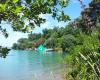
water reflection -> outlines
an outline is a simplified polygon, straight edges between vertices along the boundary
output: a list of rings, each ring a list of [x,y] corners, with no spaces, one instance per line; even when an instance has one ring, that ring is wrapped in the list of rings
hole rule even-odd
[[[17,51],[11,50],[8,56],[6,56],[8,57],[4,59],[0,58],[0,80],[62,80],[62,77],[61,72],[64,68],[64,65],[60,63],[61,59],[62,59],[61,54],[55,53],[50,53],[47,55],[40,54],[34,51]]]

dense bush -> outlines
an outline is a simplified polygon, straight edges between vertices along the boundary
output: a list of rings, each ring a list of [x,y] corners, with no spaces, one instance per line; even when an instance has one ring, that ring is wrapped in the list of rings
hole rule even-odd
[[[82,13],[81,17],[76,19],[75,21],[69,24],[64,28],[60,28],[56,27],[53,29],[47,29],[43,30],[43,34],[39,34],[37,38],[36,35],[30,35],[27,40],[29,41],[27,42],[37,43],[41,44],[41,40],[42,42],[42,44],[48,45],[49,48],[54,48],[54,47],[58,48],[62,48],[63,51],[69,54],[66,55],[68,56],[65,56],[64,62],[66,62],[68,66],[67,73],[68,71],[67,76],[68,80],[100,80],[100,17],[100,1],[98,0],[92,0],[92,2],[88,5],[90,5],[88,9],[87,7]],[[24,44],[20,42],[21,43],[17,44],[17,46],[18,50],[20,46],[18,46]],[[16,43],[14,46],[16,47]],[[25,42],[25,45],[24,46],[27,44]],[[80,1],[82,0],[78,0]],[[30,45],[32,45],[31,43]],[[26,47],[22,47],[24,48]],[[68,70],[69,68],[69,72]],[[26,41],[23,41],[24,42]]]
[[[95,31],[90,34],[92,35],[87,35],[83,33],[80,34],[80,36],[84,38],[81,39],[83,39],[82,44],[78,44],[73,46],[73,48],[69,49],[69,54],[70,52],[69,56],[68,55],[67,58],[67,61],[70,61],[68,62],[72,64],[69,65],[73,66],[71,68],[71,70],[68,75],[72,75],[70,77],[71,80],[99,80],[100,76],[100,63],[99,65],[100,61],[100,52],[97,50],[100,50],[99,45],[100,47],[100,39],[98,37],[98,33],[99,32]],[[68,60],[68,59],[69,59],[71,60]],[[69,58],[68,57],[69,57],[71,57]]]

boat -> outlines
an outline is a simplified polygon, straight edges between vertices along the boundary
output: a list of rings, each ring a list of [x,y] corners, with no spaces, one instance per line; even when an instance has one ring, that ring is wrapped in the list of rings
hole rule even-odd
[[[50,48],[48,49],[46,49],[45,52],[54,51],[54,49]]]

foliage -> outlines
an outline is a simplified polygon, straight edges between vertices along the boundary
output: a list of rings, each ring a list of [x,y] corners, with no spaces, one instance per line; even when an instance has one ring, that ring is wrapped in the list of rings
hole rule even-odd
[[[0,46],[0,57],[1,57],[5,58],[7,55],[10,49],[6,48],[8,47],[5,48]],[[2,53],[3,51],[3,55]]]
[[[73,44],[77,41],[76,40],[73,35],[75,35],[79,33],[79,31],[77,29],[73,30],[73,28],[69,28],[67,25],[65,28],[59,28],[55,27],[52,29],[44,29],[42,34],[38,33],[39,34],[32,34],[32,33],[28,35],[28,38],[26,39],[23,38],[19,39],[17,43],[17,44],[12,45],[14,46],[12,47],[16,47],[16,45],[18,44],[19,45],[26,44],[24,46],[27,44],[25,43],[29,43],[27,42],[31,43],[30,46],[36,46],[36,47],[40,44],[44,44],[46,47],[51,48],[65,48],[66,50],[67,47],[71,47],[73,45],[75,45]],[[28,47],[23,47],[25,49]],[[22,46],[17,46],[20,47]]]
[[[55,48],[55,43],[56,45],[55,40],[55,38],[50,38],[46,40],[44,44],[45,46],[51,48]]]
[[[53,18],[59,20],[57,21],[62,21],[67,22],[65,21],[70,20],[69,16],[64,13],[63,8],[64,10],[65,6],[66,8],[69,2],[69,0],[0,0],[0,23],[1,25],[2,21],[8,22],[12,25],[12,29],[15,31],[28,32],[33,32],[31,31],[35,28],[33,27],[40,26],[42,22],[43,24],[46,20],[39,16],[42,14],[50,14]],[[2,29],[2,26],[0,26],[0,32],[2,32],[5,37],[9,37],[8,36],[6,29]],[[58,4],[61,7],[57,8]],[[28,24],[25,23],[27,22]]]
[[[66,48],[68,49],[69,48],[73,46],[74,46],[74,45],[76,41],[74,36],[70,34],[64,36],[63,35],[62,40],[61,46],[64,52]]]
[[[67,7],[69,0],[33,0],[35,1],[31,0],[2,0],[4,1],[0,1],[0,22],[2,21],[6,21],[11,22],[13,30],[18,31],[26,32],[30,29],[32,29],[36,26],[40,26],[40,24],[45,22],[45,19],[44,19],[38,16],[41,14],[51,14],[53,18],[57,19],[59,21],[63,21],[67,22],[65,21],[69,20],[69,17],[68,16],[64,14],[63,9],[63,8]],[[26,21],[30,23],[27,26],[25,23]],[[57,5],[61,6],[60,7],[58,10]]]
[[[99,10],[98,5],[100,5],[100,1],[99,0],[97,1],[98,0],[93,0],[90,4],[89,8],[86,8],[82,13],[82,18],[79,18],[74,22],[74,26],[72,22],[71,25],[74,29],[79,28],[80,30],[79,34],[75,35],[77,34],[74,35],[76,39],[76,44],[70,48],[68,49],[69,53],[67,57],[64,59],[68,59],[67,60],[69,64],[70,71],[67,74],[69,80],[99,80],[100,78],[100,51],[99,52],[100,48],[100,37],[99,39],[100,33],[100,26],[99,22],[100,23],[98,19],[99,15],[98,14],[100,13]],[[89,20],[91,21],[87,22],[89,19],[84,18],[85,16],[86,18],[86,16],[91,19]],[[90,23],[94,23],[92,24],[90,26]]]
[[[69,51],[71,55],[67,56],[72,58],[68,58],[69,60],[67,61],[71,62],[72,68],[71,66],[72,71],[69,72],[69,75],[71,75],[70,78],[71,80],[75,79],[73,80],[99,80],[100,74],[100,63],[99,65],[100,61],[100,52],[98,51],[100,48],[99,49],[100,43],[100,39],[98,37],[98,32],[94,31],[91,35],[87,35],[83,33],[80,34],[80,35],[83,40],[82,43],[84,44],[78,44],[74,46],[72,47],[74,48],[69,49]]]
[[[99,19],[100,15],[99,9],[100,9],[98,5],[100,5],[100,1],[98,0],[92,0],[92,2],[90,4],[89,8],[84,9],[80,18],[78,18],[73,22],[69,24],[64,28],[55,27],[54,29],[45,29],[43,30],[43,34],[29,34],[28,38],[26,38],[18,40],[17,44],[14,44],[13,47],[15,49],[25,49],[29,48],[34,49],[32,48],[36,47],[41,44],[48,45],[49,48],[55,48],[55,47],[59,48],[61,47],[67,54],[67,55],[64,61],[68,63],[67,65],[69,66],[70,70],[67,75],[68,79],[71,80],[100,80],[100,24]],[[58,3],[55,2],[53,2],[57,0],[48,0],[47,5],[51,6],[51,8],[55,9],[54,5]],[[39,9],[39,6],[36,5],[37,3],[41,3],[36,0],[37,1],[36,4],[34,5],[36,10],[37,10],[37,14],[40,14],[36,7],[42,12],[42,10]],[[58,20],[62,20],[62,19],[57,17],[59,16],[53,12],[53,16],[55,19],[55,16]],[[64,0],[61,0],[60,6],[65,7],[63,1]],[[30,3],[32,5],[30,2],[32,0],[26,0],[27,4],[29,4]],[[26,12],[25,16],[25,17],[28,16]],[[43,6],[43,13],[45,10]],[[81,3],[83,5],[81,1],[82,0],[79,0]],[[31,9],[30,7],[32,6],[29,6],[30,10]],[[62,11],[62,15],[64,14]],[[21,23],[18,25],[22,24],[24,23]],[[49,6],[44,6],[46,7],[48,7]],[[45,0],[40,0],[43,1]],[[40,4],[43,5],[45,4]],[[25,11],[28,12],[27,10]],[[31,14],[30,16],[32,16]],[[95,13],[97,14],[94,14]]]
[[[32,49],[30,50],[34,49],[33,41],[29,40],[31,39],[24,38],[20,38],[22,39],[19,39],[17,43],[14,43],[12,48],[15,49],[22,49],[20,50],[28,49]]]

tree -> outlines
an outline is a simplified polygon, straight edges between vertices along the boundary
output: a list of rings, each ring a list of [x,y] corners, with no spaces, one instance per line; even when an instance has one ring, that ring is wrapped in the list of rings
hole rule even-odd
[[[34,41],[40,38],[41,38],[41,33],[35,34],[37,33],[31,34],[33,33],[29,34],[28,35],[28,39],[32,41]]]
[[[45,22],[45,19],[42,18],[38,15],[43,14],[51,14],[53,18],[58,20],[59,21],[65,21],[69,20],[69,16],[65,15],[63,11],[63,8],[67,7],[69,0],[0,0],[0,22],[1,24],[3,20],[4,21],[9,22],[12,26],[13,30],[16,31],[28,32],[32,31],[32,28],[33,30],[35,26],[40,26],[40,24]],[[7,37],[8,35],[5,29],[2,29],[2,25],[0,28],[1,28],[0,31],[2,31],[3,34]],[[57,5],[59,5],[60,6],[58,10]],[[27,20],[28,24],[28,25],[25,24]]]
[[[15,31],[19,31],[26,32],[30,29],[32,29],[36,26],[34,25],[40,26],[40,24],[45,22],[45,19],[44,19],[38,16],[41,14],[52,14],[52,17],[58,19],[60,21],[66,21],[70,18],[64,14],[63,9],[65,7],[66,7],[69,1],[70,0],[45,0],[47,1],[43,0],[33,0],[35,1],[31,0],[2,0],[4,1],[0,1],[0,22],[3,21],[7,21],[11,22],[12,26],[12,27]],[[29,23],[29,25],[25,25],[25,21],[26,19]],[[61,7],[59,10],[56,5],[60,5]],[[60,13],[60,14],[57,13],[61,12]]]
[[[1,57],[5,58],[7,55],[10,49],[6,48],[8,47],[5,48],[0,46],[0,57]],[[3,53],[3,54],[2,55],[2,53]]]
[[[14,42],[12,49],[16,49],[14,50],[18,49],[18,45],[15,43]]]
[[[66,51],[66,47],[67,49],[75,45],[76,41],[75,37],[73,35],[69,34],[68,35],[64,35],[62,38],[62,39],[61,47],[64,53]]]
[[[55,48],[55,43],[56,45],[55,40],[55,38],[50,37],[50,38],[45,41],[44,45],[50,48]]]

